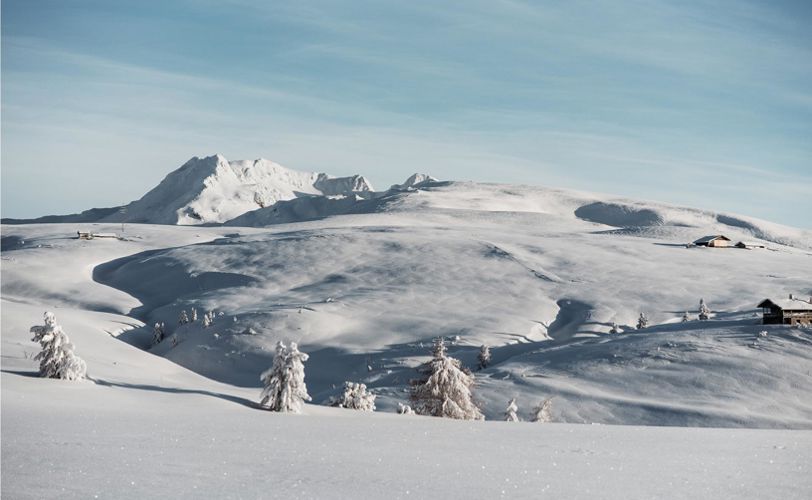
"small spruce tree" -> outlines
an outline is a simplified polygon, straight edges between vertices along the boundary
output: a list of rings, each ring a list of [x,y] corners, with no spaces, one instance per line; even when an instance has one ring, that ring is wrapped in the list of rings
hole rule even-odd
[[[699,305],[699,314],[698,316],[699,320],[704,321],[708,320],[711,312],[709,308],[707,306],[704,301],[701,297]]]
[[[413,409],[409,405],[401,403],[398,403],[397,413],[400,414],[410,415],[414,415],[415,413]]]
[[[410,381],[411,389],[410,397],[418,414],[458,419],[475,420],[480,420],[484,418],[482,414],[473,401],[471,390],[475,380],[471,372],[462,367],[460,361],[447,355],[443,339],[436,339],[433,349],[433,359],[423,365],[420,370],[424,377]]]
[[[189,322],[189,318],[187,314],[186,310],[182,310],[179,316],[178,322],[180,326],[181,325],[188,324]]]
[[[345,382],[344,391],[342,395],[331,398],[329,402],[330,406],[367,411],[374,411],[376,395],[368,392],[365,384],[361,383],[348,382]]]
[[[54,314],[50,312],[44,312],[44,325],[31,326],[30,332],[34,334],[32,340],[40,343],[42,351],[33,358],[40,361],[40,377],[74,380],[84,379],[86,375],[86,365],[84,361],[74,354],[74,347],[60,325],[56,322]]]
[[[512,398],[509,402],[505,412],[505,421],[514,422],[518,422],[520,420],[516,412],[518,411],[518,407],[516,404],[516,399]]]
[[[689,322],[690,320],[689,313],[686,311],[683,315],[681,321],[682,323]]]
[[[478,366],[480,370],[487,368],[490,364],[492,359],[490,349],[488,345],[482,345],[479,352],[478,357]]]
[[[191,322],[196,322],[198,319],[198,313],[196,308],[192,308],[191,311]]]
[[[612,334],[616,334],[620,333],[620,330],[617,324],[618,323],[613,322],[612,324],[612,328],[610,329],[610,333]]]
[[[307,392],[305,381],[304,362],[308,359],[308,355],[299,351],[297,344],[293,341],[288,348],[280,340],[276,347],[276,354],[272,367],[261,374],[261,379],[265,385],[261,395],[260,405],[272,411],[299,413],[304,401],[312,401]]]
[[[648,324],[648,318],[644,315],[646,314],[641,312],[639,317],[638,320],[637,327],[635,327],[639,330],[647,328]]]
[[[155,345],[159,344],[163,339],[165,334],[164,323],[162,322],[156,322],[154,326],[152,344]]]
[[[534,409],[534,413],[532,421],[535,422],[545,423],[552,422],[552,398],[548,398],[537,405]]]

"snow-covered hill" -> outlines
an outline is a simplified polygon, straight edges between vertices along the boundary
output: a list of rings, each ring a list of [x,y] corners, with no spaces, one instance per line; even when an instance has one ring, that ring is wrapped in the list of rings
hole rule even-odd
[[[804,465],[812,459],[812,415],[812,329],[760,325],[756,306],[764,297],[812,296],[810,232],[736,216],[593,194],[534,187],[438,181],[419,177],[386,192],[339,193],[360,186],[353,179],[327,187],[315,176],[301,181],[319,192],[284,200],[213,226],[127,224],[94,223],[2,225],[2,334],[3,488],[15,498],[111,496],[141,498],[159,487],[171,497],[224,496],[437,496],[536,496],[540,490],[567,497],[600,495],[609,498],[680,496],[807,498],[812,486]],[[543,398],[553,397],[554,425],[449,422],[391,414],[437,335],[449,339],[449,353],[474,368],[480,344],[491,345],[492,365],[475,373],[474,393],[488,419],[500,419],[509,399],[516,397],[522,419]],[[314,401],[300,418],[256,410],[260,373],[270,366],[276,340],[296,341],[307,354],[306,381]],[[38,379],[28,327],[40,323],[43,310],[53,310],[88,366],[91,381],[71,383]],[[365,383],[378,396],[379,415],[321,407],[347,380]],[[736,240],[760,238],[768,249],[686,247],[685,243],[716,232]],[[217,310],[213,326],[177,323],[179,312]],[[773,428],[777,430],[586,426],[582,423]],[[76,240],[76,229],[119,234],[120,239]],[[168,339],[152,347],[150,323],[166,322]],[[709,322],[695,320],[700,297],[714,310]],[[633,328],[641,311],[651,319],[648,329]],[[178,465],[195,455],[200,467]],[[367,471],[368,480],[357,484],[357,470]],[[608,333],[615,322],[622,333]],[[692,321],[679,321],[686,310]]]

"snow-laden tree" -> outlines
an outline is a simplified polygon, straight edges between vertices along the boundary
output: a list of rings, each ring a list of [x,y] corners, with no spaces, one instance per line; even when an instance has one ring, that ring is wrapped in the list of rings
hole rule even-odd
[[[512,398],[509,403],[505,411],[504,421],[515,422],[521,421],[520,420],[517,414],[518,408],[515,398]]]
[[[610,333],[613,334],[619,334],[620,332],[620,330],[617,324],[613,322],[612,324],[612,328],[610,329]]]
[[[638,330],[647,328],[648,324],[648,319],[645,314],[641,312],[639,317],[638,320],[637,327],[636,327]]]
[[[699,305],[699,314],[698,316],[699,320],[704,321],[709,319],[709,314],[710,316],[711,311],[707,306],[704,301],[701,297]]]
[[[198,313],[196,308],[192,308],[191,311],[191,322],[196,322],[198,319]]]
[[[689,314],[686,310],[683,315],[681,321],[682,323],[689,322],[690,320]]]
[[[417,414],[459,419],[479,420],[484,418],[482,414],[473,401],[471,390],[475,380],[473,375],[466,369],[462,367],[460,361],[447,355],[443,339],[436,339],[433,349],[433,359],[421,366],[420,371],[424,377],[410,382],[411,388],[410,398]]]
[[[179,316],[178,322],[180,326],[181,325],[188,324],[189,322],[189,318],[187,314],[186,310],[182,310]]]
[[[56,322],[54,314],[50,312],[44,312],[44,325],[31,326],[30,332],[34,334],[32,341],[39,342],[42,348],[41,352],[36,355],[34,359],[40,361],[40,377],[74,380],[84,379],[86,373],[86,365],[84,361],[74,354],[74,347],[60,325]]]
[[[552,399],[548,398],[537,405],[534,409],[534,414],[532,420],[534,422],[547,423],[552,421]]]
[[[297,344],[293,341],[288,348],[280,340],[276,347],[276,354],[272,367],[261,374],[261,379],[265,385],[261,395],[260,405],[272,411],[299,413],[304,401],[311,401],[305,383],[304,363],[310,356],[299,351]]]
[[[478,365],[480,370],[487,368],[490,364],[492,359],[490,349],[488,345],[482,345],[479,352],[478,357]]]
[[[202,322],[204,328],[210,327],[213,322],[213,315],[210,313],[212,312],[208,312],[204,314]]]
[[[152,344],[155,345],[159,344],[163,340],[165,333],[165,326],[163,322],[156,322],[154,326]]]
[[[397,413],[400,414],[412,415],[415,414],[414,410],[408,405],[402,403],[398,403]]]
[[[361,383],[357,383],[346,381],[343,394],[330,399],[329,405],[344,408],[365,411],[373,411],[376,409],[375,404],[376,395],[368,392],[365,384]]]

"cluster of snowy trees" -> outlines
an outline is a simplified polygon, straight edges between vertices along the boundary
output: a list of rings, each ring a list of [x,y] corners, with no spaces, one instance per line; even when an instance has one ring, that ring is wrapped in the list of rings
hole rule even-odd
[[[192,307],[188,313],[185,309],[180,312],[178,318],[178,326],[181,326],[197,322],[199,318],[197,309]],[[167,338],[167,332],[165,322],[155,322],[153,329],[152,345],[157,345]],[[201,323],[204,328],[210,327],[214,322],[216,315],[215,311],[211,310],[203,314]],[[177,345],[177,338],[173,335],[171,338],[173,346]]]
[[[54,378],[70,380],[79,380],[86,377],[86,363],[74,353],[74,347],[60,325],[56,321],[54,314],[50,312],[44,312],[44,325],[31,326],[30,332],[34,334],[32,341],[39,342],[42,349],[34,359],[40,361],[39,373],[41,377]]]
[[[711,311],[703,299],[700,299],[697,319],[704,322],[710,318]],[[639,330],[647,328],[649,324],[649,321],[645,313],[641,312],[635,329]],[[616,323],[613,323],[609,333],[616,334],[621,332],[621,331]],[[689,313],[686,311],[681,318],[681,322],[685,323],[691,320]]]
[[[483,415],[474,400],[472,393],[475,379],[471,371],[461,365],[460,361],[448,355],[444,340],[439,337],[433,344],[432,359],[419,367],[421,377],[410,382],[410,405],[398,403],[397,414],[416,414],[466,420],[484,420]],[[261,394],[260,406],[272,411],[299,413],[305,401],[311,401],[306,389],[304,364],[309,356],[299,351],[296,342],[287,347],[283,342],[278,342],[272,367],[261,375],[264,388]],[[331,398],[327,403],[331,406],[364,411],[374,411],[376,395],[370,392],[365,384],[347,381],[341,394]],[[539,404],[534,410],[533,422],[551,422],[551,400],[547,399]],[[517,413],[518,409],[514,398],[510,403],[506,414],[507,420],[520,421]],[[487,345],[480,350],[479,367],[484,368],[491,359]]]
[[[548,423],[553,421],[552,414],[552,399],[548,398],[540,402],[533,410],[531,422]],[[505,411],[504,420],[511,422],[520,422],[521,420],[518,415],[518,406],[514,397],[509,402]]]

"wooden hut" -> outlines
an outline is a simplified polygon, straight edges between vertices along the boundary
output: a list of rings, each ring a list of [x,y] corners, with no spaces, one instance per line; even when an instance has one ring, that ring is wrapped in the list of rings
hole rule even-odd
[[[728,247],[732,244],[731,242],[732,240],[723,235],[711,235],[698,239],[692,243],[697,246],[716,247]]]
[[[791,294],[788,299],[766,299],[757,306],[763,310],[763,324],[807,325],[812,325],[812,298],[808,301],[794,298]]]

